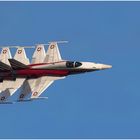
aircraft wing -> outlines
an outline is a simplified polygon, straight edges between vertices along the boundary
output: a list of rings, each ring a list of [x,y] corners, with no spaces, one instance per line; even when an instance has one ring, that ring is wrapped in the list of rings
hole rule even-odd
[[[36,98],[48,87],[54,82],[52,81],[45,81],[48,79],[45,77],[39,77],[41,78],[34,79],[30,79],[24,82],[23,87],[22,85],[21,93],[18,99],[18,101],[23,101],[25,100],[25,96],[26,97],[31,93],[32,93],[31,98],[31,99]]]
[[[50,44],[47,51],[46,56],[44,60],[44,62],[48,63],[60,61],[62,60],[59,50],[58,46],[56,42],[54,42],[50,43]]]
[[[54,80],[62,79],[66,77],[57,77],[43,76],[44,77],[40,77],[36,79],[29,79],[25,81],[24,81],[23,85],[21,89],[21,93],[18,99],[18,101],[24,101],[27,96],[31,93],[31,99],[34,99],[39,97],[43,92],[45,90],[54,82]]]
[[[35,50],[33,55],[32,58],[32,64],[37,63],[42,63],[46,55],[44,47],[44,45],[37,45],[36,50]]]
[[[2,92],[0,94],[0,103],[6,101],[7,100],[9,96],[11,96],[16,92],[19,87],[20,89],[20,87],[23,83],[25,79],[23,78],[17,78],[15,82],[13,81],[6,81],[5,79]]]
[[[43,94],[43,91],[47,89],[53,82],[54,81],[47,78],[49,77],[45,76],[43,77],[41,77],[37,79],[35,83],[35,87],[32,92],[31,99],[38,98],[39,97],[42,92]]]
[[[31,99],[34,99],[39,97],[52,83],[56,80],[62,79],[66,77],[56,77],[48,76],[44,76],[39,78],[35,81],[35,87],[32,92]]]
[[[0,97],[0,103],[7,101],[6,100],[10,95],[10,89],[7,88],[6,90],[1,92]]]
[[[23,101],[25,98],[26,97],[31,93],[34,87],[34,86],[36,79],[27,79],[29,80],[25,80],[22,86],[19,97],[18,96],[18,101]]]

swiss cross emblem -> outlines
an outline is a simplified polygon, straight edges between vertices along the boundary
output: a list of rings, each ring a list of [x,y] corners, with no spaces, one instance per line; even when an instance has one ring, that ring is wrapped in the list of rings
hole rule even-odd
[[[50,49],[52,49],[56,46],[54,45],[52,45],[51,44]]]
[[[37,96],[38,94],[38,92],[34,92],[33,95],[33,96]]]
[[[37,51],[41,51],[41,47],[39,47],[38,46]]]
[[[18,54],[21,54],[22,52],[22,50],[18,50]]]
[[[6,54],[7,52],[6,48],[4,51],[3,49],[3,54]]]

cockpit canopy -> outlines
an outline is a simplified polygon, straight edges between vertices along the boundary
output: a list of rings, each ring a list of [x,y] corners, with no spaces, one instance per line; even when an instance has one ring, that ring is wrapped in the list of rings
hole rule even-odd
[[[77,62],[71,61],[67,61],[66,63],[66,67],[71,68],[78,67],[82,65],[82,63],[75,61]]]

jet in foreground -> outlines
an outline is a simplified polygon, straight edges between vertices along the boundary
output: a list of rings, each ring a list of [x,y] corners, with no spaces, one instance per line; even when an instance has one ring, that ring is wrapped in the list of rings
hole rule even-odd
[[[20,59],[20,55],[17,60],[15,54],[15,58],[6,58],[9,62],[9,64],[4,62],[5,61],[0,61],[0,69],[1,73],[0,76],[0,80],[1,84],[5,81],[12,81],[12,83],[5,88],[5,90],[0,93],[0,99],[1,103],[3,103],[7,101],[8,97],[13,95],[4,91],[12,89],[17,89],[21,87],[21,91],[19,97],[17,101],[29,101],[37,99],[44,99],[47,97],[40,97],[40,96],[43,92],[45,90],[56,80],[63,79],[67,76],[70,75],[96,71],[101,70],[108,69],[112,67],[111,65],[102,64],[90,62],[82,62],[76,61],[62,60],[58,47],[57,42],[51,42],[47,51],[45,54],[45,50],[43,45],[39,45],[37,46],[32,59],[32,63],[30,65],[28,60],[25,56]],[[22,52],[24,52],[24,56],[25,54],[24,50],[21,51],[17,50],[18,55],[22,54],[23,56]],[[31,97],[27,100],[26,97],[31,94]],[[21,60],[24,58],[24,61]]]

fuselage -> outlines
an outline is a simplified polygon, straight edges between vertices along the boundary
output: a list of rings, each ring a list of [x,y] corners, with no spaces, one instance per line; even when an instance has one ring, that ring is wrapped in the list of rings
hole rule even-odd
[[[5,79],[7,78],[11,79],[19,77],[24,78],[35,78],[43,76],[58,76],[63,77],[61,76],[66,76],[74,74],[78,74],[86,72],[90,72],[100,70],[107,69],[113,67],[110,65],[101,64],[90,62],[86,62],[68,61],[58,61],[60,62],[48,63],[41,63],[28,65],[28,68],[24,69],[13,70],[11,71],[2,72],[0,75],[1,76]]]

